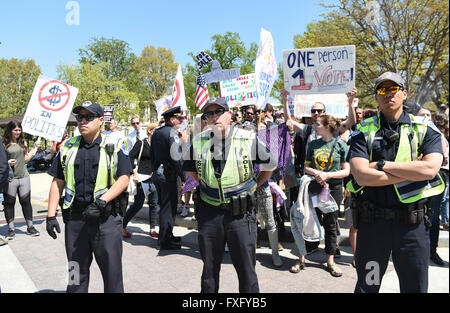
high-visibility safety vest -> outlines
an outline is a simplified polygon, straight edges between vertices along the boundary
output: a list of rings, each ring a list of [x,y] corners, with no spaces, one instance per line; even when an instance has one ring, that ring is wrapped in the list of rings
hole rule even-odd
[[[194,155],[200,188],[200,198],[204,201],[214,206],[231,202],[231,197],[236,196],[246,191],[250,193],[254,192],[257,185],[251,158],[251,149],[252,143],[256,138],[256,133],[235,127],[231,136],[228,156],[221,176],[218,180],[215,175],[212,161],[211,144],[211,131],[206,131],[195,137],[193,141]]]
[[[117,179],[117,175],[118,153],[123,145],[122,141],[114,142],[114,151],[111,160],[106,150],[106,146],[110,137],[101,134],[100,155],[97,175],[93,195],[95,200],[99,199],[108,189],[108,168],[109,168],[111,180],[111,186]],[[63,206],[63,210],[69,208],[72,204],[75,197],[75,187],[74,164],[82,136],[75,136],[65,142],[65,143],[60,150],[60,157],[65,179],[65,194]]]
[[[418,159],[418,148],[422,143],[427,130],[429,119],[424,117],[410,115],[411,124],[402,124],[400,128],[400,138],[399,147],[395,158],[395,162],[410,162]],[[393,185],[399,200],[403,203],[412,203],[424,198],[427,198],[442,193],[445,188],[444,182],[438,173],[434,179],[422,181],[406,181]],[[380,117],[378,115],[364,120],[356,127],[363,133],[368,145],[369,153],[369,161],[372,162],[372,158],[373,144],[374,140],[381,139],[374,136],[380,128]],[[356,193],[362,190],[365,186],[358,186],[354,178],[348,182],[346,186],[351,192]]]

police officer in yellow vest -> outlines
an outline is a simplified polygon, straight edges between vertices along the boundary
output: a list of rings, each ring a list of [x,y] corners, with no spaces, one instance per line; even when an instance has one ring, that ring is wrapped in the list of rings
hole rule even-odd
[[[73,137],[65,142],[48,172],[54,178],[51,185],[48,206],[47,229],[48,234],[56,239],[55,229],[59,234],[60,230],[56,215],[56,211],[61,194],[64,189],[64,198],[62,214],[65,225],[65,242],[66,252],[69,264],[69,282],[67,288],[67,292],[87,293],[89,285],[89,269],[94,255],[103,277],[104,283],[104,291],[110,293],[123,293],[122,260],[122,213],[118,203],[121,193],[128,187],[130,173],[132,172],[130,160],[123,152],[124,147],[122,142],[108,143],[108,136],[100,135],[100,129],[103,122],[103,108],[98,104],[87,101],[73,110],[77,120],[81,136]]]
[[[357,127],[359,131],[352,134],[349,158],[353,179],[347,185],[357,198],[352,204],[352,211],[354,219],[354,225],[358,230],[356,253],[356,266],[358,277],[355,292],[370,293],[378,292],[391,255],[399,279],[401,292],[427,292],[428,284],[428,266],[430,250],[429,237],[429,211],[427,201],[429,197],[443,192],[444,186],[438,172],[443,159],[440,135],[431,122],[425,118],[410,115],[403,111],[403,103],[407,97],[404,79],[397,73],[387,72],[378,77],[375,83],[375,98],[379,106],[379,115],[362,121]]]
[[[199,199],[196,214],[199,232],[198,237],[200,252],[204,264],[201,280],[201,292],[208,293],[217,293],[219,289],[219,273],[226,243],[227,243],[233,264],[238,275],[240,292],[259,292],[258,279],[255,271],[256,257],[256,237],[255,192],[256,188],[266,182],[277,163],[262,143],[256,138],[256,134],[231,125],[231,114],[227,103],[223,98],[212,97],[201,110],[206,117],[208,124],[208,129],[195,136],[190,151],[190,158],[184,162],[183,169],[195,179],[199,181]],[[261,171],[258,177],[254,175],[254,166],[257,162],[261,165]]]

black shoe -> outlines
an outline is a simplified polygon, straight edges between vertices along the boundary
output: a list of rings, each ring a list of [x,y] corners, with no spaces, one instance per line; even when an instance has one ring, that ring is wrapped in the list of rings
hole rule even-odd
[[[5,237],[9,240],[11,240],[15,238],[15,230],[9,229],[8,231],[8,235]]]
[[[176,244],[171,242],[172,243],[167,244],[163,244],[160,246],[160,250],[176,250],[181,249],[181,245],[180,244]]]
[[[171,236],[170,239],[173,243],[177,243],[179,244],[181,242],[182,238],[183,237]]]
[[[437,253],[438,252],[433,252],[435,253],[431,253],[430,258],[430,260],[434,262],[436,265],[443,266],[445,265],[444,261],[443,261]]]
[[[36,230],[34,226],[30,226],[32,227],[27,228],[27,234],[32,236],[35,237],[40,235],[40,232]]]

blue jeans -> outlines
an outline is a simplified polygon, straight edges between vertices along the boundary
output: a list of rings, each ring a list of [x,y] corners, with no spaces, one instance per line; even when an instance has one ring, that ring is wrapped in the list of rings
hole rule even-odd
[[[128,223],[136,214],[143,206],[146,197],[147,197],[149,206],[149,219],[150,229],[154,229],[156,225],[156,218],[157,216],[156,207],[158,199],[156,189],[154,185],[149,180],[137,184],[137,192],[134,198],[134,202],[128,209],[125,214],[123,221],[123,228],[125,229]]]

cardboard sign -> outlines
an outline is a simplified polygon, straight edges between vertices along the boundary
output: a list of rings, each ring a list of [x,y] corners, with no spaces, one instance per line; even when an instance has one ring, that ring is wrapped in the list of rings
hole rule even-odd
[[[239,77],[240,73],[240,69],[239,68],[229,69],[222,70],[221,66],[218,61],[214,60],[212,62],[212,68],[211,72],[207,73],[204,74],[205,82],[208,84],[221,81],[233,79]]]
[[[352,89],[355,85],[355,45],[339,46],[316,48],[292,50],[283,50],[284,88],[293,95],[318,94],[344,94]]]
[[[104,105],[104,122],[111,122],[111,121],[113,118],[114,109],[114,105]]]
[[[229,107],[241,106],[254,105],[256,102],[256,93],[255,74],[249,74],[247,75],[242,75],[235,79],[222,81],[220,83],[221,96],[228,102]]]
[[[58,141],[62,139],[75,100],[78,93],[78,89],[56,80],[50,79],[40,75],[35,86],[22,122],[23,131],[29,134],[42,137],[49,140]]]
[[[288,99],[288,109],[290,110],[290,114],[295,116],[299,118],[304,117],[311,117],[311,108],[315,102],[319,102],[323,103],[326,108],[326,113],[335,117],[342,119],[347,118],[348,114],[348,99],[346,94],[319,94],[317,95],[298,95],[294,97]],[[353,101],[353,105],[355,108],[358,104],[358,100],[356,97]]]

